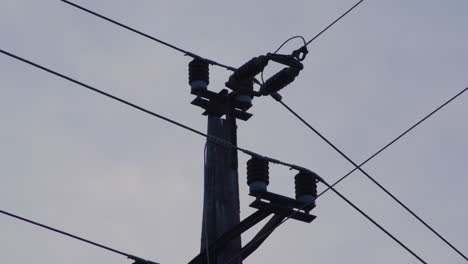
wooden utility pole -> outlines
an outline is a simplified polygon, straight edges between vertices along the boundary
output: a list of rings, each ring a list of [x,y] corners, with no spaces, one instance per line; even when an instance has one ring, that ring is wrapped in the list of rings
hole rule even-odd
[[[239,188],[238,181],[238,172],[237,151],[214,144],[207,141],[205,151],[204,178],[204,197],[201,251],[204,252],[209,245],[228,230],[236,225],[240,222]],[[226,119],[210,116],[208,116],[208,135],[222,139],[236,145],[237,141],[236,126],[236,119],[233,113],[233,108],[229,102],[226,106],[227,110]],[[241,252],[241,241],[240,236],[229,242],[226,247],[219,251],[213,256],[211,251],[207,253],[213,257],[208,259],[209,263],[225,263]],[[241,258],[235,258],[229,263],[236,264],[241,264]]]
[[[249,205],[258,210],[240,222],[240,216],[237,149],[231,146],[237,146],[237,132],[236,119],[246,121],[253,115],[246,111],[252,106],[252,99],[256,96],[272,95],[276,99],[280,101],[281,97],[277,92],[293,81],[303,67],[300,61],[299,55],[308,51],[293,52],[293,55],[268,54],[264,56],[255,57],[234,71],[225,85],[233,91],[223,89],[217,93],[207,89],[209,82],[209,62],[200,58],[196,58],[189,63],[189,83],[191,87],[191,93],[197,96],[191,103],[204,109],[203,115],[208,115],[208,139],[205,147],[204,182],[204,195],[201,250],[200,254],[193,258],[190,264],[226,264],[241,264],[243,260],[256,250],[271,233],[286,217],[310,223],[316,217],[308,212],[315,207],[314,201],[316,196],[316,174],[301,170],[295,178],[296,190],[296,199],[269,192],[267,186],[269,182],[268,167],[268,159],[253,153],[248,153],[252,156],[247,165],[247,177],[251,196],[255,197],[255,201]],[[275,61],[288,66],[274,75],[263,83],[259,91],[254,91],[255,76],[263,71],[269,60]],[[270,215],[274,215],[253,239],[242,248],[240,235]]]

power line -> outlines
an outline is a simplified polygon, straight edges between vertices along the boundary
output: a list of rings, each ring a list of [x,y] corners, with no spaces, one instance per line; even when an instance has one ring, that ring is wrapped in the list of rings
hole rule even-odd
[[[211,143],[230,148],[236,149],[248,155],[260,157],[270,162],[282,165],[300,171],[311,171],[303,167],[285,162],[255,153],[232,144],[219,138],[210,136],[180,123],[136,105],[120,98],[88,85],[67,76],[20,57],[0,49],[0,52],[6,55],[43,70],[47,72],[82,86],[90,90],[115,100],[125,104],[134,108],[183,128],[206,138]],[[332,187],[330,188],[350,205],[364,216],[406,250],[423,263],[426,263],[418,256],[401,242],[397,239],[360,209],[349,201],[349,200],[339,193]],[[321,178],[319,179],[327,186],[331,186]]]
[[[336,23],[349,13],[363,2],[365,0],[361,0],[359,1],[344,13],[330,24],[317,34],[304,45],[305,46],[307,46],[321,35],[330,28]]]
[[[459,93],[418,122],[385,146],[359,165],[354,162],[322,135],[280,99],[279,101],[283,106],[300,120],[339,153],[346,159],[353,164],[355,168],[332,185],[335,186],[355,171],[360,170],[365,175],[393,199],[404,208],[419,221],[457,253],[466,260],[468,260],[466,256],[439,233],[416,214],[378,182],[361,168],[363,165],[394,143],[432,115],[441,109],[446,105],[466,91],[468,88],[466,88]],[[344,13],[321,31],[305,44],[304,47],[308,45],[339,21],[363,2],[365,0],[360,0]],[[331,188],[326,188],[319,196],[329,190]],[[290,218],[286,218],[283,223],[289,219]],[[281,48],[285,43],[284,43],[279,47]],[[287,42],[292,39],[288,39]]]
[[[115,20],[88,9],[76,4],[66,0],[59,0],[74,7],[93,15],[107,21],[126,29],[135,33],[142,36],[157,42],[182,53],[193,58],[201,59],[209,63],[209,64],[219,66],[227,69],[232,71],[236,70],[236,68],[226,65],[220,63],[200,56],[196,54],[183,49],[157,38],[136,29],[121,23]]]
[[[38,68],[52,74],[84,87],[92,91],[100,94],[122,103],[139,110],[156,117],[164,120],[175,125],[183,128],[202,136],[207,137],[206,134],[195,129],[189,127],[183,124],[161,115],[146,109],[130,102],[108,93],[93,87],[77,80],[62,74],[33,62],[8,52],[1,49],[0,48],[0,52],[6,55]]]
[[[324,181],[322,179],[322,183],[323,183],[336,194],[361,214],[370,221],[382,231],[386,234],[401,246],[422,263],[428,264],[424,260],[415,253],[404,244],[395,237],[379,224],[349,200],[345,197],[333,187]]]
[[[374,158],[386,149],[395,143],[415,128],[425,121],[434,114],[443,108],[458,97],[468,90],[468,86],[467,88],[465,88],[447,101],[438,107],[430,113],[413,125],[402,133],[397,137],[383,147],[373,154],[358,166],[359,167],[361,167]],[[331,185],[334,187],[358,169],[359,168],[356,167],[343,176],[338,180],[334,183]],[[466,259],[466,257],[454,247],[446,241],[446,243]],[[320,195],[328,191],[330,189],[325,189]],[[440,236],[441,239],[446,240],[441,237]]]
[[[145,263],[150,264],[150,263],[155,264],[159,264],[157,263],[145,260],[127,253],[120,251],[98,243],[92,241],[72,234],[52,227],[20,216],[0,209],[0,213],[19,220],[35,225],[40,227],[60,234],[92,245],[106,250],[126,257],[128,258],[137,261],[134,263],[141,263],[141,264]]]
[[[376,152],[359,165],[360,168],[362,166],[374,158],[390,146],[407,134],[437,112],[446,106],[461,95],[468,90],[468,87],[467,87],[445,102],[430,113],[417,122],[394,139]],[[277,228],[286,222],[294,216],[297,212],[296,210],[283,220],[277,225],[272,227],[271,229],[267,231],[261,236],[256,239],[259,240],[267,236],[273,232]],[[335,187],[339,183],[351,174],[358,169],[358,168],[354,168],[330,186]],[[442,237],[439,237],[443,240],[454,250],[466,259],[466,258],[461,252]],[[316,200],[329,190],[332,188],[328,187],[325,190],[318,194]],[[306,204],[300,209],[302,209],[310,205],[313,202],[310,202]],[[240,251],[239,256],[243,255]]]
[[[203,137],[207,138],[210,143],[218,145],[224,147],[238,150],[248,155],[260,157],[269,161],[273,163],[279,164],[293,169],[300,170],[305,169],[299,166],[281,161],[276,159],[261,155],[257,153],[241,147],[234,145],[231,143],[220,138],[208,135],[200,131],[195,129],[169,118],[154,112],[118,97],[104,91],[96,88],[84,83],[65,75],[53,70],[45,67],[26,59],[13,54],[2,49],[0,49],[0,53],[1,53],[35,67],[54,75],[79,85],[87,89],[117,101],[126,105],[153,116],[163,120],[172,124],[185,129]]]
[[[193,58],[196,58],[204,60],[210,64],[213,65],[219,66],[232,71],[235,71],[237,68],[230,66],[217,62],[213,60],[202,57],[196,54],[183,49],[176,46],[160,39],[152,36],[141,31],[126,25],[96,12],[79,5],[71,2],[67,0],[59,0],[72,6],[95,16],[128,30],[149,39],[157,42],[187,55]],[[354,5],[320,32],[311,39],[308,42],[304,43],[304,47],[307,46],[325,32],[354,9],[361,4],[365,0],[360,0]]]
[[[3,53],[42,69],[48,72],[56,75],[83,86],[89,89],[135,108],[152,115],[201,135],[207,137],[210,141],[210,137],[201,132],[169,119],[150,111],[119,98],[97,89],[48,69],[41,66],[25,60],[12,54],[2,51],[1,52]],[[101,18],[115,24],[160,43],[194,58],[202,59],[211,64],[223,67],[230,70],[235,70],[235,68],[221,64],[212,60],[206,59],[196,54],[187,51],[137,30],[129,27],[116,21],[106,17],[87,9],[65,0],[61,0],[61,1]],[[407,250],[422,262],[426,263],[389,233],[367,215],[329,185],[327,183],[328,189],[331,189],[349,204],[352,206],[388,235],[392,238]],[[345,13],[305,44],[305,46],[309,44],[329,28],[362,2],[364,0],[361,0]],[[234,147],[250,155],[254,152],[242,150],[241,148],[232,145],[229,147]],[[214,139],[215,142],[219,143],[219,139]],[[276,162],[283,165],[286,163]],[[359,167],[356,168],[362,171]],[[227,142],[223,142],[225,145]],[[356,166],[358,165],[352,163]],[[298,166],[291,166],[294,167]]]
[[[355,167],[355,170],[359,170],[363,174],[383,191],[408,212],[422,224],[449,246],[453,249],[466,260],[468,260],[462,253],[438,232],[412,210],[401,201],[386,188],[381,184],[374,178],[361,168],[362,165],[358,165],[331,142],[317,130],[313,127],[298,114],[293,110],[285,103],[281,100],[277,100],[282,105],[290,112],[310,129],[349,162]],[[387,146],[385,148],[399,140],[406,132],[393,141]],[[454,99],[466,91],[468,88],[465,88],[463,91],[456,95]],[[412,129],[418,125],[427,118],[417,123],[414,127],[410,128],[408,131]],[[447,103],[437,109],[434,113],[441,109],[441,108],[447,104]]]
[[[135,29],[102,15],[66,0],[61,0],[61,1],[93,15],[138,34],[167,46],[192,57],[202,59],[213,65],[216,65],[234,71],[236,68],[222,64],[212,60],[206,59],[196,54],[187,51],[161,40]],[[358,169],[371,179],[376,184],[409,212],[434,233],[456,251],[466,259],[466,257],[445,239],[400,201],[381,185],[377,182],[360,168],[361,165],[357,165],[345,155],[331,144],[328,140],[315,131],[318,134],[356,167],[353,171]],[[307,46],[349,13],[363,2],[365,0],[360,0],[344,13],[306,43],[303,46]],[[301,119],[294,111],[287,106],[284,102],[280,101],[286,108],[300,119]],[[292,39],[289,39],[281,45],[279,49],[287,42]],[[303,38],[299,36],[295,36],[294,38]],[[196,131],[197,135],[202,132]],[[244,153],[253,154],[249,151]],[[219,143],[219,139],[214,140]],[[371,159],[372,157],[369,160],[365,161],[362,165]],[[229,142],[223,142],[224,145]],[[341,180],[348,176],[344,176]],[[384,149],[389,146],[388,144]],[[329,188],[324,191],[330,190]],[[239,148],[238,150],[243,150]],[[348,175],[352,173],[351,171]],[[315,130],[311,127],[312,130]]]

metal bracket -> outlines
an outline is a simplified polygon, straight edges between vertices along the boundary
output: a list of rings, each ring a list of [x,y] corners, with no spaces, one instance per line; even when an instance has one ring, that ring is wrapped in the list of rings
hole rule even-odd
[[[266,191],[256,191],[249,194],[257,198],[257,199],[249,205],[252,207],[261,210],[265,210],[277,215],[279,215],[301,221],[309,223],[313,221],[317,216],[309,214],[309,211],[315,208],[315,204],[310,204],[277,194]],[[262,201],[264,200],[268,202]]]
[[[204,109],[203,115],[210,115],[216,117],[221,117],[227,113],[227,100],[234,99],[234,116],[238,119],[246,121],[253,115],[245,111],[251,107],[251,104],[247,104],[235,99],[236,93],[234,92],[229,93],[227,89],[224,89],[217,93],[204,89],[206,90],[200,90],[192,91],[192,95],[193,94],[198,96],[190,103]]]

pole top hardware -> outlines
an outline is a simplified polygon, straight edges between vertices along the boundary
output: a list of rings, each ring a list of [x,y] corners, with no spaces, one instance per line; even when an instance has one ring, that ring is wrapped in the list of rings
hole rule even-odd
[[[220,118],[230,110],[228,108],[233,107],[234,114],[235,118],[246,121],[253,115],[246,111],[252,107],[252,101],[254,97],[259,97],[263,95],[271,95],[277,100],[281,100],[281,96],[277,92],[292,82],[298,76],[300,71],[304,68],[301,61],[304,60],[308,52],[306,47],[304,46],[288,55],[269,53],[253,58],[234,71],[225,84],[231,91],[224,89],[217,93],[212,91],[208,90],[209,78],[209,63],[198,58],[196,58],[189,63],[189,83],[191,87],[191,91],[196,97],[191,103],[204,109],[203,115],[208,115]],[[288,66],[271,77],[265,83],[261,83],[254,77],[263,71],[270,60],[284,65]],[[254,83],[260,84],[260,89],[257,91],[254,90]]]
[[[303,61],[306,57],[308,53],[307,46],[302,46],[302,47],[294,51],[293,51],[291,55],[295,58],[300,61]]]
[[[303,65],[298,58],[295,57],[295,55],[290,55],[276,54],[268,53],[267,56],[269,59],[276,62],[284,65],[287,66],[301,70],[303,69]],[[297,51],[293,52],[294,53]]]

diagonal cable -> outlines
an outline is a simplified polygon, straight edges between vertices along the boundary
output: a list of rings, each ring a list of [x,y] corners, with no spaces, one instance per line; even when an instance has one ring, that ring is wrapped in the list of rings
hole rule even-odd
[[[72,234],[52,227],[20,216],[0,209],[0,213],[5,215],[27,223],[35,225],[40,227],[60,234],[86,243],[106,250],[126,257],[136,261],[134,264],[159,264],[157,263],[142,259],[133,255],[117,250],[109,247],[78,236]]]
[[[361,4],[364,0],[360,0],[344,13],[339,17],[336,19],[321,31],[317,34],[304,45],[304,46],[308,46],[309,44],[315,40],[320,36],[326,31],[339,21],[354,9]]]
[[[233,67],[226,65],[220,63],[200,56],[196,54],[183,49],[176,46],[167,42],[152,36],[141,31],[121,23],[115,20],[88,9],[79,5],[66,0],[59,0],[74,7],[93,15],[114,24],[126,29],[139,35],[157,42],[168,47],[178,51],[190,57],[195,58],[201,59],[209,63],[209,64],[219,66],[227,69],[232,71],[236,70]]]
[[[446,106],[461,95],[468,90],[468,87],[467,87],[445,102],[430,113],[417,122],[394,139],[373,154],[358,166],[360,167],[367,163],[403,137],[415,128]],[[296,215],[297,211],[295,211],[283,220],[277,225],[268,230],[261,236],[256,239],[258,240],[262,239],[270,234],[280,226]],[[359,168],[354,168],[331,185],[331,187],[328,187],[323,191],[317,195],[317,199],[329,190],[334,187],[343,180]],[[465,257],[462,252],[450,244],[453,249],[463,257]],[[313,203],[311,201],[298,210],[301,210]],[[237,257],[241,256],[243,252],[241,252]],[[449,244],[444,238],[442,238],[445,242]],[[256,242],[255,240],[251,243]]]
[[[393,194],[385,187],[363,169],[360,167],[363,165],[358,165],[350,158],[330,141],[317,130],[313,127],[298,114],[285,103],[281,100],[277,101],[286,108],[290,112],[310,129],[349,162],[355,167],[355,170],[358,170],[366,176],[370,180],[389,196],[397,203],[434,234],[466,260],[468,260],[464,254],[432,227],[412,210]],[[448,103],[446,103],[417,124],[402,135],[390,143],[387,147],[394,143],[411,130],[434,113],[435,113]],[[466,88],[463,90],[452,99],[448,101],[451,101],[466,91],[468,88]],[[345,179],[348,175],[342,178]]]
[[[436,113],[460,96],[468,90],[468,86],[454,96],[445,102],[430,113],[417,122],[383,147],[377,151],[364,161],[360,163],[358,167],[356,167],[343,176],[334,183],[332,184],[333,188],[335,186],[345,179],[354,172],[367,163],[378,155],[403,137],[429,118]],[[466,258],[459,250],[454,247],[444,239],[440,237],[442,239],[466,259]],[[325,189],[321,194],[326,192],[330,189]]]

